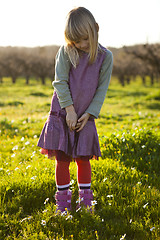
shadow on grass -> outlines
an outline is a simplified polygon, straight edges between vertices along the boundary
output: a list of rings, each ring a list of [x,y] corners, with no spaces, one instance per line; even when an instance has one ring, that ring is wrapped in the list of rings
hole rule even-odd
[[[24,105],[24,103],[20,101],[11,101],[13,102],[8,102],[7,105],[11,106],[15,106]]]
[[[55,183],[49,182],[44,183],[43,181],[41,185],[41,183],[37,182],[37,184],[33,182],[33,185],[32,183],[28,184],[14,183],[11,188],[7,190],[3,189],[2,188],[2,192],[6,192],[5,197],[5,201],[3,202],[7,204],[7,212],[9,212],[13,214],[17,212],[21,207],[23,208],[23,212],[22,217],[26,215],[32,215],[33,213],[34,212],[45,208],[44,202],[48,197],[50,201],[55,203],[55,199],[53,198],[54,194],[53,188],[54,189],[56,189]]]
[[[24,105],[24,102],[18,101],[14,101],[10,102],[6,102],[8,103],[0,102],[0,107],[11,106],[15,106]]]
[[[4,107],[6,104],[4,102],[0,102],[0,107]]]
[[[149,109],[155,109],[160,110],[160,103],[151,103],[153,104],[148,104],[145,106]]]
[[[110,114],[108,115],[102,114],[99,115],[99,119],[100,121],[103,120],[101,121],[106,120],[111,120],[109,119],[117,121],[122,121],[127,117],[132,116],[129,114],[112,114],[114,115]],[[107,123],[103,122],[101,123],[105,125]]]
[[[111,137],[103,137],[101,138],[101,142],[102,158],[106,158],[117,159],[123,162],[127,167],[134,168],[134,167],[138,170],[148,175],[150,178],[153,185],[160,189],[159,183],[160,179],[160,170],[159,172],[160,166],[159,154],[160,152],[160,140],[158,136],[154,133],[150,131],[143,130],[139,130],[136,132],[124,132],[116,135],[112,133]]]
[[[145,96],[149,94],[142,91],[136,91],[132,92],[132,91],[119,90],[109,89],[108,92],[107,97],[109,98],[123,96],[125,97],[129,96],[136,97]]]
[[[39,97],[47,97],[50,96],[41,92],[33,92],[29,95]]]

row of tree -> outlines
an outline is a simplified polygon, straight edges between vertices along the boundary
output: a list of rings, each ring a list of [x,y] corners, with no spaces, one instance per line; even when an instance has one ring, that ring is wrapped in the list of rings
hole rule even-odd
[[[153,85],[155,81],[159,81],[160,79],[160,44],[146,44],[144,45],[137,45],[126,47],[125,45],[123,48],[117,49],[112,49],[112,50],[114,57],[114,62],[113,75],[116,75],[123,86],[126,84],[124,83],[130,83],[131,79],[135,79],[137,77],[135,76],[140,76],[142,79],[143,84],[146,84],[146,77],[150,77],[151,86],[152,85]]]
[[[60,46],[53,46],[37,47],[33,48],[17,47],[0,47],[0,82],[3,83],[3,77],[11,77],[13,83],[15,83],[18,77],[24,77],[26,80],[26,84],[29,84],[29,79],[34,78],[41,79],[42,84],[45,84],[45,79],[47,78],[54,79],[54,75],[55,57]],[[144,45],[137,45],[128,47],[118,48],[108,48],[113,52],[114,60],[113,75],[116,75],[123,86],[127,83],[130,83],[131,79],[134,79],[137,75],[141,76],[143,83],[145,83],[146,76],[149,76],[151,80],[151,84],[154,84],[154,80],[159,81],[160,71],[160,44],[146,44]]]
[[[54,73],[55,57],[57,52],[59,48],[59,46],[48,46],[44,47],[27,48],[21,47],[1,47],[0,50],[0,78],[2,83],[2,77],[11,77],[13,83],[15,83],[17,78],[20,77],[24,77],[26,80],[26,84],[29,84],[29,79],[32,78],[40,78],[42,82],[42,84],[45,84],[45,79],[49,77],[52,81],[54,77]]]

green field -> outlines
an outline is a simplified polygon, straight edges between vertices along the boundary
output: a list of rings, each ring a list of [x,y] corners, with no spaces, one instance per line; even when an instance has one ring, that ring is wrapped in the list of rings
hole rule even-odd
[[[78,196],[78,189],[76,179],[76,166],[74,162],[70,166],[73,196],[72,200],[73,210],[65,216],[55,215],[56,210],[54,195],[56,190],[55,177],[55,165],[54,160],[50,160],[40,154],[37,144],[38,138],[48,115],[53,90],[50,80],[46,81],[46,85],[42,86],[38,81],[30,79],[30,86],[25,86],[25,80],[18,79],[16,85],[12,84],[9,78],[4,79],[4,83],[0,85],[0,191],[1,195],[0,200],[1,211],[0,224],[0,239],[43,239],[47,240],[60,239],[70,239],[85,240],[89,239],[116,240],[122,239],[133,240],[155,240],[160,239],[160,92],[158,83],[151,87],[149,81],[145,87],[138,78],[123,88],[113,76],[100,116],[96,121],[101,146],[102,156],[98,161],[91,161],[92,169],[92,189],[94,193],[94,198],[97,202],[94,213],[90,213],[85,209],[76,213],[75,209]]]

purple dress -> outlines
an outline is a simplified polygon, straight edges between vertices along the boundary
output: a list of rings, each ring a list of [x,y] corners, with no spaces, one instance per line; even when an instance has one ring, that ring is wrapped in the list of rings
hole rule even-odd
[[[66,123],[66,113],[65,109],[61,109],[57,96],[56,92],[55,90],[52,99],[50,113],[41,133],[38,143],[38,146],[41,147],[41,153],[48,155],[49,159],[55,155],[55,150],[59,150],[72,157],[72,158],[76,158],[80,157],[87,156],[98,159],[99,156],[101,156],[98,137],[94,119],[90,117],[84,128],[80,132],[70,131]],[[69,87],[75,110],[79,118],[86,110],[89,106],[95,94],[98,84],[99,76],[101,67],[106,54],[99,52],[96,60],[93,64],[89,65],[88,62],[88,54],[84,53],[80,58],[78,66],[75,68],[71,66],[69,74]]]

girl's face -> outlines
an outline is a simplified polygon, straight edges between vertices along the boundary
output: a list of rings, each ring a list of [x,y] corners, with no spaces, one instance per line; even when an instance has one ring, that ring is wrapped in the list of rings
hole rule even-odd
[[[87,38],[83,38],[78,41],[76,42],[73,42],[76,48],[80,50],[88,53],[90,49],[89,43],[89,39]]]

